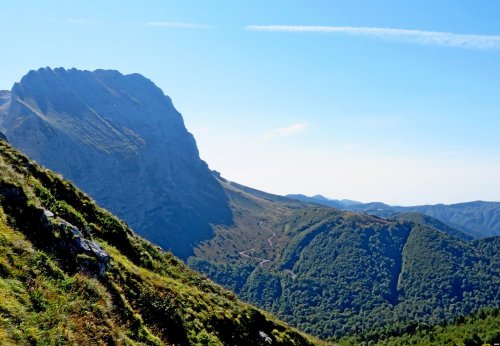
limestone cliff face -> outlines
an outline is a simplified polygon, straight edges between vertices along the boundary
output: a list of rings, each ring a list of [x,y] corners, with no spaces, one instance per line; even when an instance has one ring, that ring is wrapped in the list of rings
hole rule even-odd
[[[105,207],[122,218],[137,232],[179,256],[185,258],[191,254],[193,244],[211,236],[210,224],[223,224],[231,222],[231,216],[226,197],[220,185],[214,178],[205,162],[200,159],[194,138],[185,128],[181,114],[175,109],[170,98],[149,80],[138,74],[124,75],[116,71],[106,70],[86,71],[45,68],[29,72],[20,82],[15,84],[8,98],[8,105],[1,120],[3,131],[11,143],[38,162],[70,179]]]

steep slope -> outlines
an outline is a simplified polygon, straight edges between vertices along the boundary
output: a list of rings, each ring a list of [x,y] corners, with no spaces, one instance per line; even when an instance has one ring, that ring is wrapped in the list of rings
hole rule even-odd
[[[195,251],[197,257],[190,258],[188,263],[193,267],[204,272],[216,281],[234,290],[243,298],[261,306],[304,331],[326,338],[337,339],[345,335],[371,332],[386,326],[394,332],[404,330],[415,323],[424,322],[432,325],[451,320],[460,314],[467,314],[484,306],[498,306],[500,302],[499,290],[498,237],[468,243],[450,234],[448,227],[438,229],[408,220],[389,220],[364,214],[305,204],[254,191],[224,182],[233,209],[235,225],[222,236],[200,244]],[[241,239],[252,238],[252,243],[247,244]],[[438,221],[435,226],[443,226]]]
[[[345,204],[340,205],[336,200],[298,195],[287,195],[290,197],[302,201],[338,208],[344,210],[348,210],[357,211],[386,218],[390,217],[396,213],[409,213],[414,212],[421,213],[439,220],[444,223],[449,225],[475,238],[479,238],[500,235],[500,202],[493,202],[477,201],[447,205],[441,204],[404,207],[396,206],[391,206],[380,202]]]
[[[270,194],[221,179],[220,183],[229,199],[229,204],[233,212],[233,225],[229,226],[214,225],[215,236],[211,239],[202,242],[196,246],[194,252],[196,257],[213,260],[222,263],[231,262],[246,262],[246,259],[258,256],[271,258],[280,249],[284,247],[288,239],[282,231],[283,222],[291,217],[298,210],[310,208],[312,206],[284,197]],[[247,257],[247,252],[251,252],[251,256]],[[323,208],[328,211],[331,209]]]
[[[192,254],[192,245],[213,235],[209,224],[231,224],[231,215],[225,194],[204,162],[200,160],[194,137],[185,128],[181,115],[177,112],[169,98],[149,80],[137,74],[123,75],[116,71],[106,70],[86,71],[45,68],[29,72],[20,82],[15,84],[10,95],[10,103],[3,120],[5,134],[11,143],[39,163],[62,174],[75,183],[104,206],[123,219],[141,235],[184,258]]]
[[[134,234],[125,224],[94,204],[89,197],[55,174],[41,168],[20,154],[5,142],[0,140],[0,297],[0,345],[58,344],[85,345],[111,344],[132,345],[196,344],[211,345],[309,345],[312,341],[266,314],[237,300],[234,295],[187,268],[181,261]]]

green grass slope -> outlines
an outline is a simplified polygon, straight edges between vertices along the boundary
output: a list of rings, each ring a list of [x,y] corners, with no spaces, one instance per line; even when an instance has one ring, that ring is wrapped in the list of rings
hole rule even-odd
[[[0,140],[0,345],[102,345],[106,344],[127,345],[268,345],[307,345],[320,342],[303,335],[255,308],[239,301],[234,295],[188,268],[171,254],[160,251],[157,247],[137,236],[122,222],[94,204],[88,197],[62,178],[36,165],[4,142]]]

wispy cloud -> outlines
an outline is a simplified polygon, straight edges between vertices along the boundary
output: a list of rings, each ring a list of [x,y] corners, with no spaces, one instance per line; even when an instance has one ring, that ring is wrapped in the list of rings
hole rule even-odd
[[[273,140],[278,138],[287,137],[300,133],[304,131],[309,127],[308,123],[297,123],[284,127],[275,129],[271,131],[264,134],[263,139],[266,141]]]
[[[190,29],[207,29],[212,27],[208,25],[189,23],[180,22],[160,21],[150,21],[152,22],[147,22],[147,25],[153,27],[177,28]]]
[[[135,22],[106,22],[100,21],[90,20],[86,18],[67,18],[61,22],[68,24],[82,26],[112,26],[135,27],[152,27],[167,28],[190,29],[207,29],[212,28],[212,26],[200,24],[180,22],[164,21]]]
[[[330,33],[336,33],[363,36],[427,45],[434,45],[472,49],[493,50],[500,50],[500,35],[490,35],[458,34],[454,33],[404,29],[392,28],[366,27],[317,26],[299,26],[277,25],[251,25],[246,27],[247,30],[256,31],[289,32]]]

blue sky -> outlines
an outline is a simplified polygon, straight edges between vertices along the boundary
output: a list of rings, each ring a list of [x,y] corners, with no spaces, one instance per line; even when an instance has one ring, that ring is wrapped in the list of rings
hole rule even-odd
[[[329,1],[91,1],[71,2],[49,1],[0,1],[0,25],[2,43],[0,89],[8,89],[29,70],[44,66],[87,69],[110,68],[126,73],[138,72],[151,79],[168,94],[184,117],[187,127],[196,137],[202,158],[230,180],[278,194],[294,193],[315,194],[366,201],[383,201],[394,204],[449,203],[472,200],[500,200],[500,3],[496,1]]]

